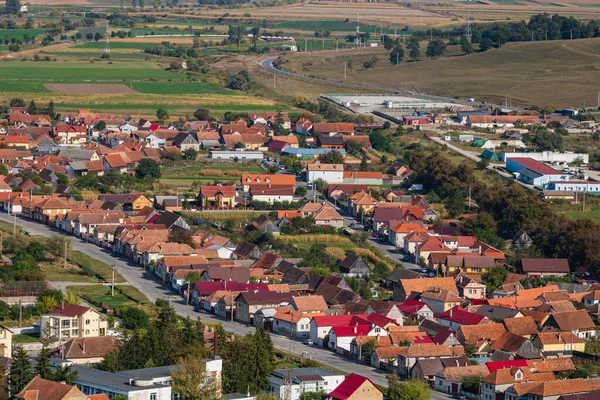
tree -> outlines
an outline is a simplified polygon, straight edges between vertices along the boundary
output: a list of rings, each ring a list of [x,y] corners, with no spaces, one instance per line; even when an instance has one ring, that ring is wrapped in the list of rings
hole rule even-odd
[[[493,43],[491,39],[487,38],[483,38],[479,43],[479,47],[481,52],[484,52],[488,50],[493,47]]]
[[[143,158],[139,163],[135,170],[135,174],[136,178],[143,179],[148,179],[152,181],[160,179],[161,175],[160,167],[157,162],[153,160],[148,158]]]
[[[420,44],[418,38],[412,36],[407,47],[410,50],[409,55],[414,61],[418,60],[420,57]]]
[[[392,400],[431,400],[431,390],[429,386],[425,381],[417,380],[408,380],[400,383],[397,378],[393,378],[388,375],[388,380],[387,399]]]
[[[305,392],[300,395],[299,400],[325,400],[327,397],[327,393],[324,391],[319,391],[315,392]]]
[[[103,131],[106,127],[106,122],[104,121],[99,121],[98,123],[94,125],[94,129],[98,131]]]
[[[485,284],[487,289],[487,293],[493,293],[497,288],[503,284],[509,272],[505,267],[495,267],[483,274],[482,279],[483,283]]]
[[[31,101],[27,109],[27,113],[31,115],[37,114],[38,110],[37,111],[37,107],[34,101],[35,100],[31,100]]]
[[[10,101],[9,106],[12,107],[25,107],[26,105],[25,101],[21,98],[12,98]]]
[[[72,365],[59,365],[55,367],[54,380],[58,382],[64,382],[68,385],[73,385],[77,379],[78,375],[78,372],[72,368]]]
[[[537,130],[533,141],[539,150],[555,150],[562,151],[563,147],[563,139],[561,134],[544,128],[541,128]]]
[[[301,196],[302,197],[306,196],[307,192],[306,188],[301,186],[298,186],[295,191],[295,195],[297,196]]]
[[[206,121],[210,120],[210,112],[208,109],[200,108],[199,108],[193,114],[196,119],[200,121]]]
[[[405,53],[404,49],[401,45],[397,45],[391,52],[389,58],[390,63],[394,65],[396,65],[403,61]]]
[[[86,35],[86,39],[89,41],[93,40],[94,36],[91,32],[88,32]]]
[[[464,53],[468,55],[472,53],[473,53],[473,48],[471,42],[468,37],[464,36],[461,36],[461,49]]]
[[[446,43],[441,39],[437,39],[429,42],[427,48],[426,52],[426,56],[430,58],[438,58],[444,55],[446,50]]]
[[[57,173],[57,184],[60,185],[68,185],[69,183],[69,179],[66,175],[59,173]]]
[[[466,377],[463,381],[461,385],[461,387],[463,391],[477,395],[479,394],[479,389],[481,382],[481,376],[469,376],[471,377]]]
[[[43,346],[40,352],[36,358],[36,364],[34,368],[34,373],[44,379],[51,380],[55,377],[54,376],[50,363],[50,353],[49,349],[45,346]]]
[[[94,36],[94,40],[97,42],[98,41],[102,38],[102,34],[100,32],[96,32]]]
[[[182,229],[173,229],[169,234],[169,242],[179,243],[182,244],[186,244],[193,248],[196,246],[193,239],[193,235],[190,230]]]
[[[229,25],[228,34],[229,38],[229,42],[237,44],[238,47],[243,39],[243,38],[245,31],[245,27],[242,25]]]
[[[64,299],[63,294],[60,290],[51,289],[47,289],[39,294],[36,300],[36,310],[39,314],[43,314],[48,312],[58,306]]]
[[[172,379],[173,391],[183,398],[190,400],[207,400],[217,398],[219,393],[219,384],[215,378],[206,370],[206,363],[199,359],[194,357],[187,357],[179,361],[175,370],[171,375]]]
[[[14,350],[13,362],[11,365],[8,380],[8,384],[11,394],[18,394],[31,380],[33,377],[31,363],[26,352],[25,351],[22,346],[17,346]]]
[[[21,4],[20,0],[6,0],[5,8],[5,12],[6,14],[15,15],[20,13],[21,5]],[[15,393],[17,392],[12,392]]]
[[[486,170],[489,165],[489,160],[488,160],[485,158],[481,157],[480,161],[478,161],[476,165],[478,170]]]
[[[142,310],[138,308],[134,307],[127,307],[123,312],[121,316],[122,322],[124,326],[128,329],[146,328],[149,323],[149,318],[147,314]]]
[[[234,75],[230,76],[228,83],[228,87],[235,90],[246,91],[250,88],[251,84],[251,80],[249,75],[247,71],[243,70]]]
[[[344,160],[343,156],[339,151],[335,150],[331,150],[330,152],[323,154],[319,156],[319,160],[321,163],[328,164],[343,164]]]
[[[193,148],[189,148],[183,151],[183,158],[187,160],[196,160],[198,152],[194,149]]]
[[[162,108],[158,108],[156,111],[156,116],[158,121],[162,123],[166,121],[169,117],[168,111],[166,109]]]

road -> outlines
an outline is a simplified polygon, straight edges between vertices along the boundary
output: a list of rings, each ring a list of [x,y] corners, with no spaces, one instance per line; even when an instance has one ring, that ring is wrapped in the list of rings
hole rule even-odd
[[[176,312],[181,316],[195,319],[199,317],[205,322],[220,322],[227,331],[237,334],[244,335],[255,329],[235,322],[223,320],[211,314],[200,313],[194,312],[191,306],[186,306],[184,300],[163,287],[151,273],[145,271],[140,267],[131,263],[126,259],[114,257],[112,253],[68,235],[64,235],[71,239],[74,250],[80,251],[92,257],[109,265],[114,265],[116,270],[133,286],[148,297],[153,302],[160,298],[170,300]],[[299,356],[309,357],[317,361],[348,373],[354,373],[369,377],[375,383],[381,385],[387,385],[385,374],[370,366],[356,364],[337,354],[321,348],[307,346],[279,335],[271,334],[273,342],[278,349],[288,351]],[[34,235],[48,237],[61,232],[45,225],[38,224],[28,220],[18,219],[17,224],[29,230]],[[0,220],[12,223],[14,217],[0,212]]]
[[[449,102],[459,104],[467,105],[475,107],[480,106],[484,106],[489,107],[490,105],[477,102],[472,102],[462,101],[454,98],[432,95],[421,93],[416,93],[412,91],[388,88],[355,83],[339,81],[329,79],[312,77],[284,71],[275,67],[274,64],[278,57],[273,57],[263,60],[258,63],[260,67],[267,71],[279,75],[304,80],[320,83],[326,83],[361,89],[391,93],[398,95],[431,100]]]

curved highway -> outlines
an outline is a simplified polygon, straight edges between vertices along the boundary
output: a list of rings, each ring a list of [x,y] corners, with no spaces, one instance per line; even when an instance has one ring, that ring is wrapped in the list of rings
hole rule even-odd
[[[258,64],[264,69],[269,72],[279,75],[308,81],[325,83],[375,91],[385,92],[403,96],[412,97],[420,99],[425,99],[472,106],[476,107],[481,106],[485,106],[489,107],[490,105],[477,102],[469,102],[447,97],[417,93],[410,91],[387,88],[361,84],[348,82],[338,81],[330,79],[311,77],[299,74],[283,71],[274,66],[274,63],[279,57],[272,57],[261,61]]]

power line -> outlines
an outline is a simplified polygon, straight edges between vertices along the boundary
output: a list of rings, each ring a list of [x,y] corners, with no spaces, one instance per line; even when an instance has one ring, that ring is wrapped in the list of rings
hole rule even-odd
[[[471,10],[470,6],[471,2],[470,0],[467,0],[467,12],[465,30],[465,36],[470,39],[471,39],[472,35],[471,22]]]

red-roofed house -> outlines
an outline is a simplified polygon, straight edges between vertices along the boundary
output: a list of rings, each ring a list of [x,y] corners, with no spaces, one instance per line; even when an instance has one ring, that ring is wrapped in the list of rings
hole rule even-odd
[[[372,327],[372,323],[367,320],[367,316],[364,314],[356,314],[350,315],[346,314],[347,315],[319,316],[314,317],[311,322],[310,333],[310,338],[319,345],[322,346],[325,338],[330,332],[333,327],[364,326]]]
[[[460,326],[467,325],[478,325],[487,324],[491,322],[486,316],[481,315],[469,312],[460,306],[456,306],[444,312],[445,313],[436,314],[435,317],[440,324],[447,326],[456,331]]]
[[[49,329],[42,329],[42,338],[51,338],[55,341],[64,340],[77,337],[79,338],[105,336],[107,328],[107,321],[102,319],[100,314],[91,308],[72,304],[67,304],[63,303],[47,313],[41,316],[40,324],[44,327],[49,326]]]
[[[383,393],[370,379],[353,373],[351,373],[336,389],[327,395],[327,399],[336,400],[383,400]]]
[[[511,172],[517,175],[517,179],[525,183],[537,186],[545,186],[553,182],[565,182],[569,181],[569,175],[563,173],[539,161],[529,158],[522,157],[524,158],[516,157],[518,158],[506,158],[506,169]]]
[[[84,144],[86,141],[87,128],[84,126],[80,126],[64,125],[58,124],[55,129],[55,133],[56,141],[62,144]]]
[[[201,206],[208,208],[233,208],[235,205],[236,190],[234,185],[229,186],[215,185],[213,186],[202,186],[198,197],[198,201]]]

